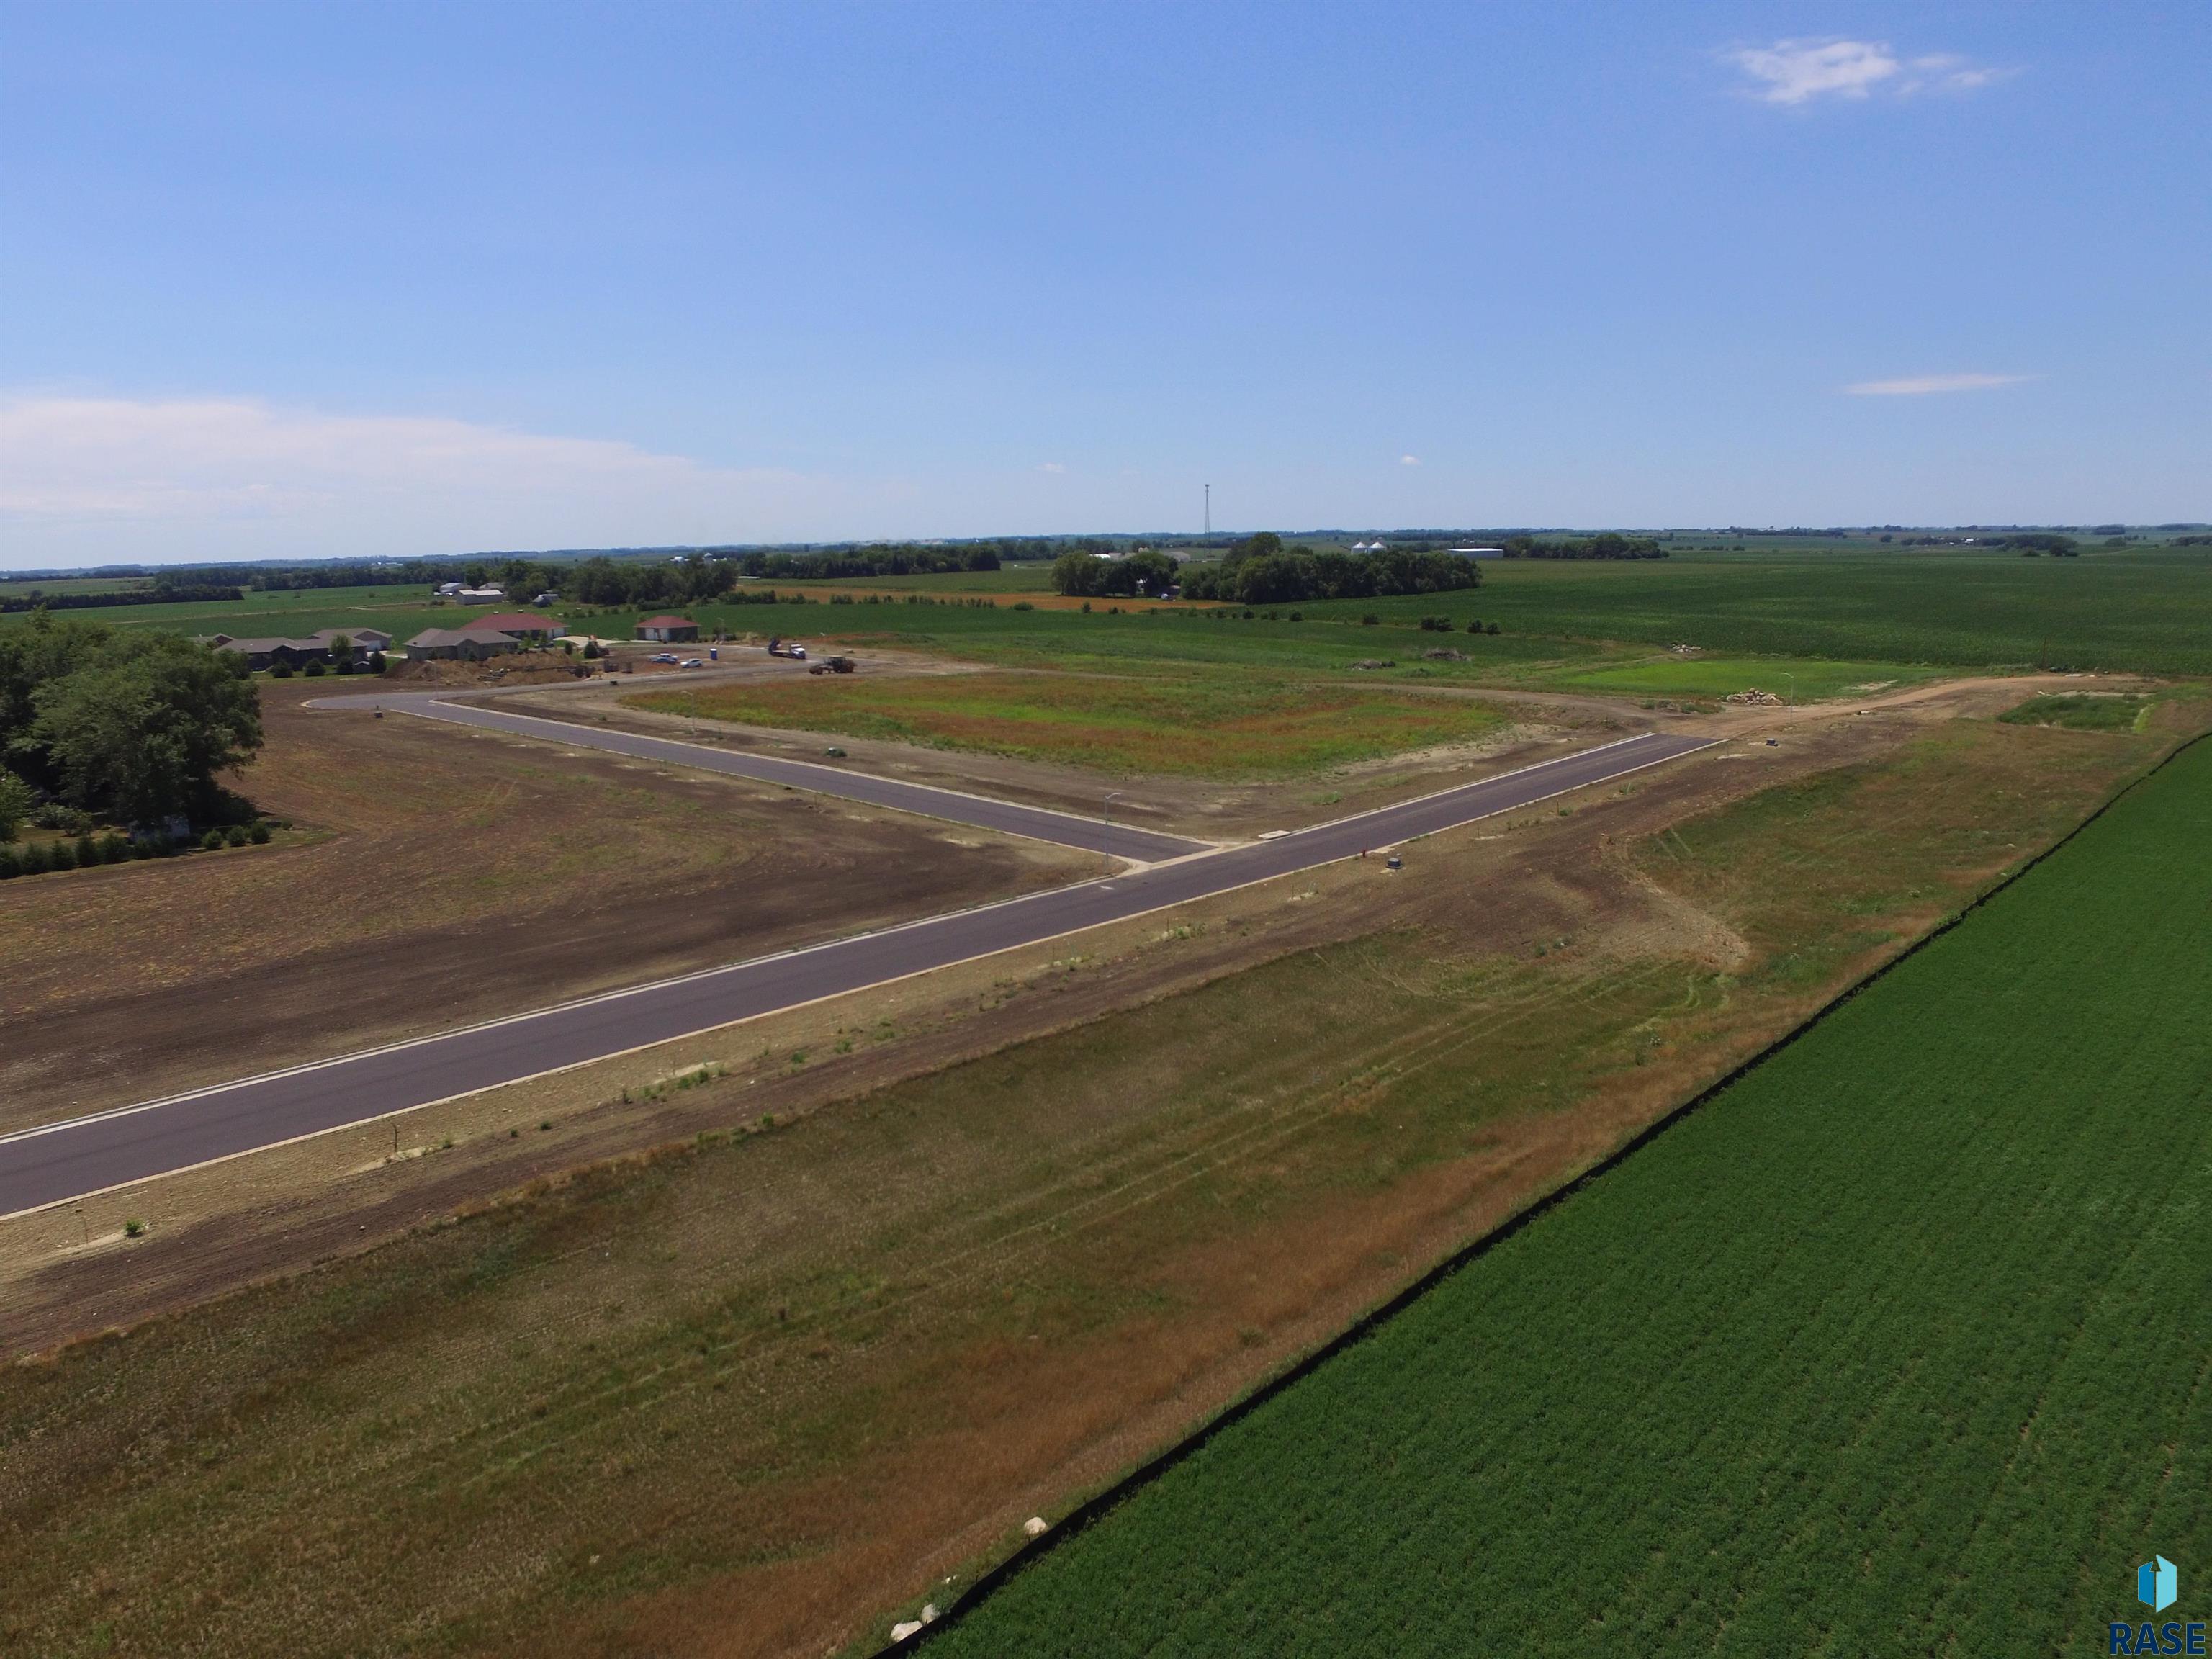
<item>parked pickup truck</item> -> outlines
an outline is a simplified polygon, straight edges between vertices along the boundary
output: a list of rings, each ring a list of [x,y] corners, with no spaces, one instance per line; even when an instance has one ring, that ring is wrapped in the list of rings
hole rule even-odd
[[[856,665],[853,659],[841,655],[834,655],[822,661],[810,665],[809,672],[817,675],[826,673],[848,674],[854,672]]]

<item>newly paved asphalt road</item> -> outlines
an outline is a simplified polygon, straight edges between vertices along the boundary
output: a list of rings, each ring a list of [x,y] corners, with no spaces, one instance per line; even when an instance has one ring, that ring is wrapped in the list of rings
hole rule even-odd
[[[0,1137],[0,1217],[678,1037],[1346,858],[1595,784],[1710,746],[1709,739],[1644,734],[1437,793],[1266,841],[539,1011],[388,1048]],[[1407,853],[1407,878],[1418,879],[1424,851]]]
[[[355,709],[371,708],[517,734],[775,783],[1142,862],[1155,862],[1204,850],[1207,843],[1041,807],[1023,805],[811,763],[730,750],[564,720],[509,712],[483,703],[450,702],[451,693],[401,693],[316,699],[318,708]]]

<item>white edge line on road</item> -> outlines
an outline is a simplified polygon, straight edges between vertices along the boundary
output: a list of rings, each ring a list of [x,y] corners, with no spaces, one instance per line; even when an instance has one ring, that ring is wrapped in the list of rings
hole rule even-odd
[[[732,1029],[755,1020],[785,1013],[895,984],[950,968],[986,960],[996,955],[1054,942],[1095,928],[1140,919],[1181,905],[1196,902],[1352,859],[1356,855],[1347,854],[1238,883],[1187,898],[1173,900],[1103,921],[1094,922],[928,968],[919,969],[840,991],[785,1005],[732,1020],[701,1027],[542,1071],[344,1122],[121,1182],[0,1214],[0,1222],[7,1221],[253,1155],[395,1118],[467,1097],[542,1079],[673,1042],[687,1042],[713,1032]],[[205,1088],[136,1106],[125,1107],[0,1136],[0,1146],[64,1130],[171,1105],[234,1088],[299,1075],[343,1063],[489,1030],[539,1017],[724,974],[790,957],[794,957],[934,923],[952,916],[964,916],[1040,897],[1079,890],[1081,887],[1098,885],[1115,878],[1102,878],[1097,881],[1027,895],[964,911],[950,912],[867,933],[718,967],[568,1003],[561,1004],[446,1032]],[[1470,817],[1446,828],[1455,829],[1599,785],[1719,745],[1724,740],[1717,738],[1702,742],[1695,747],[1655,758],[1596,779],[1589,780]],[[1497,780],[1487,779],[1460,787],[1474,787]],[[1536,769],[1531,766],[1499,777],[1511,776]],[[1578,752],[1581,756],[1600,752],[1595,749]],[[1538,766],[1554,764],[1557,761],[1537,763]],[[1617,744],[1601,746],[1605,749],[1618,747]],[[1556,757],[1562,760],[1578,757]]]

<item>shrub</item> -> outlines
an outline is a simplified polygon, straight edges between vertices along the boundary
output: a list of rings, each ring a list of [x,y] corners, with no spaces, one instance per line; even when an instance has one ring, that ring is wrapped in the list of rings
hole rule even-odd
[[[1031,602],[1025,600],[1018,600],[1012,606],[1012,610],[1018,611],[1032,611],[1035,608]]]
[[[1470,620],[1467,626],[1467,632],[1471,635],[1481,635],[1484,631],[1484,623],[1478,618]]]
[[[0,842],[0,880],[9,879],[23,872],[17,848],[11,843]]]
[[[90,827],[92,820],[88,813],[58,802],[50,802],[38,807],[32,816],[32,821],[39,826],[67,833],[80,833]]]
[[[325,665],[320,659],[310,659],[306,665],[303,672],[307,677],[314,678],[325,676],[326,670]]]
[[[131,846],[128,838],[112,830],[103,837],[100,844],[100,856],[104,862],[111,864],[121,863],[129,860],[131,855]]]
[[[1362,626],[1375,626],[1379,624],[1380,617],[1376,613],[1370,612],[1363,614],[1359,620]]]
[[[225,842],[224,831],[219,828],[210,828],[200,837],[200,845],[203,849],[211,851],[222,848]]]
[[[49,867],[49,860],[46,843],[30,842],[25,844],[15,855],[20,873],[27,875],[45,872]]]
[[[133,858],[142,860],[151,859],[158,855],[161,849],[152,838],[134,837],[129,847]]]
[[[125,1220],[124,1230],[125,1236],[131,1238],[135,1238],[143,1236],[147,1230],[147,1224],[142,1219],[134,1218]]]
[[[294,671],[289,664],[280,660],[274,665],[270,671],[271,678],[289,678],[293,677]]]
[[[249,843],[249,834],[245,827],[234,825],[228,830],[224,837],[227,845],[233,848],[241,848]]]
[[[76,854],[70,843],[64,841],[58,841],[49,844],[46,851],[47,868],[55,871],[64,871],[75,868],[76,864]]]
[[[356,672],[355,664],[349,657],[340,660],[336,664],[335,672],[340,675],[351,675]]]
[[[586,660],[599,659],[605,653],[595,639],[586,642],[583,649],[583,655]]]
[[[271,839],[270,828],[265,821],[257,820],[251,827],[247,833],[251,842],[257,845],[266,845]]]
[[[104,861],[104,857],[98,845],[88,832],[80,836],[74,846],[74,856],[80,867],[91,867]]]
[[[1488,623],[1485,630],[1486,634],[1491,635],[1496,635],[1500,632],[1499,624],[1494,621]]]
[[[388,665],[387,658],[381,650],[372,652],[368,659],[368,672],[373,675],[381,675],[385,673]]]

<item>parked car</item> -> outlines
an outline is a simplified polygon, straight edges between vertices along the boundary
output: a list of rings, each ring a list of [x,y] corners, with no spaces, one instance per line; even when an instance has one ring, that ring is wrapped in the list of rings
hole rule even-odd
[[[669,665],[676,665],[679,659],[675,653],[664,652],[653,654],[648,659],[654,664]]]
[[[696,657],[684,659],[680,663],[680,666],[685,669],[697,669],[703,668],[706,665],[703,659]]]

